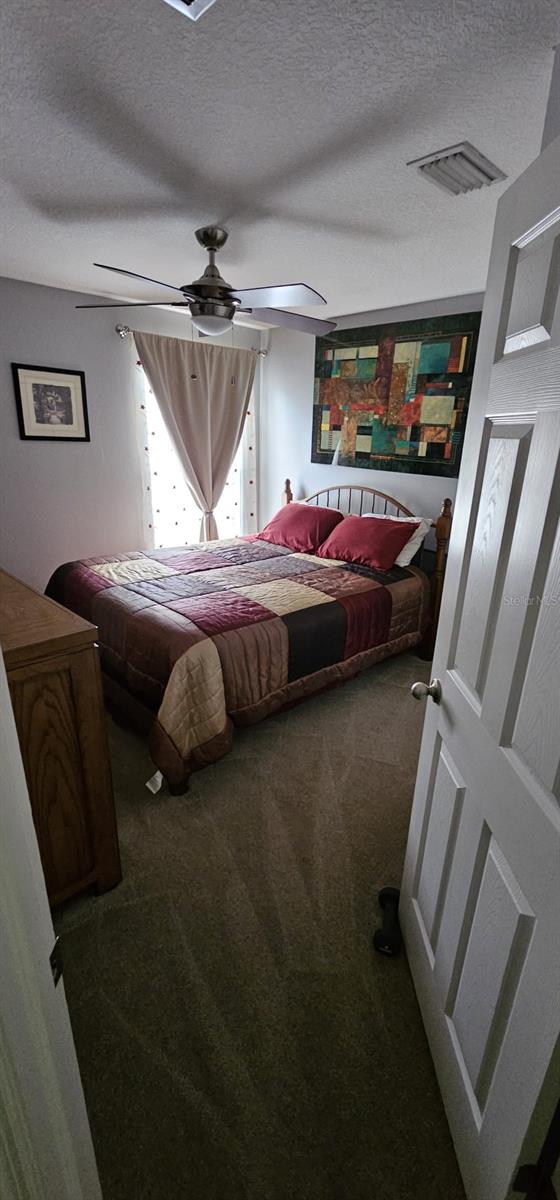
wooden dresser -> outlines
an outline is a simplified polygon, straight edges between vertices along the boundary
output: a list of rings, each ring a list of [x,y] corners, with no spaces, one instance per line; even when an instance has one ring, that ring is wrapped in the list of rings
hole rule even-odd
[[[0,570],[0,636],[45,878],[50,902],[54,905],[94,884],[99,892],[114,886],[122,879],[96,641],[97,631],[93,625]]]

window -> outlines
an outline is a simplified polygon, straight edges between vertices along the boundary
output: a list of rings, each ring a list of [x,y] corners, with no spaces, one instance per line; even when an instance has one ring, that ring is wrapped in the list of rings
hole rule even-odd
[[[179,459],[166,428],[157,402],[142,368],[138,365],[137,369],[141,377],[140,406],[143,415],[145,488],[150,502],[146,507],[147,524],[151,534],[149,540],[154,547],[173,546],[200,541],[201,513],[186,482]],[[257,531],[256,498],[256,457],[254,412],[252,399],[241,442],[215,513],[219,538],[228,538]]]

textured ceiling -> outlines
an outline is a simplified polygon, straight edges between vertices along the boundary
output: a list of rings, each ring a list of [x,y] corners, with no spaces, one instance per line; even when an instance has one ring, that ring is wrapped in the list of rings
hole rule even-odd
[[[557,0],[361,0],[219,0],[196,25],[159,0],[3,0],[1,20],[2,124],[0,208],[3,231],[0,273],[41,283],[140,300],[165,295],[159,289],[106,276],[91,265],[96,258],[178,284],[200,273],[206,257],[192,238],[194,227],[213,221],[226,224],[231,237],[220,261],[226,279],[239,286],[304,280],[328,297],[327,314],[338,314],[483,289],[496,201],[507,182],[457,199],[440,192],[405,164],[411,159],[468,138],[513,179],[539,152],[555,42],[560,37]]]

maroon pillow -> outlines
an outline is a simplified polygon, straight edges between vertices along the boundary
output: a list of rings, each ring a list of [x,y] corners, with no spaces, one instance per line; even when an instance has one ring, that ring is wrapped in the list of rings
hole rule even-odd
[[[362,565],[383,571],[389,570],[393,566],[398,555],[418,527],[419,522],[393,521],[385,518],[376,520],[372,518],[367,520],[358,516],[351,515],[344,518],[317,551],[318,556]]]
[[[337,524],[343,520],[343,514],[336,510],[313,505],[290,503],[278,511],[258,537],[274,544],[285,546],[294,551],[313,554],[329,535]]]

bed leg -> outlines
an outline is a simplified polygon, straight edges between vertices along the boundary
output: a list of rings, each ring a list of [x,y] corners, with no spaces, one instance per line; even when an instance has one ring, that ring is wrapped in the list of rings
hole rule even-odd
[[[434,641],[434,632],[430,622],[430,625],[417,649],[418,657],[423,661],[429,662],[433,659]]]
[[[171,796],[180,796],[186,794],[190,789],[190,777],[180,783],[176,784],[171,784],[167,779],[165,780],[168,791]]]

